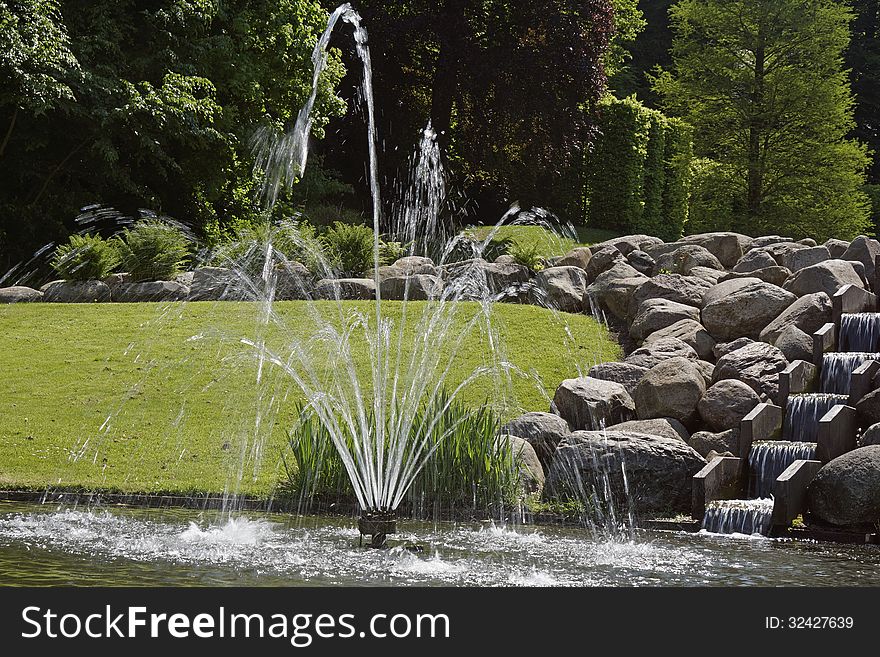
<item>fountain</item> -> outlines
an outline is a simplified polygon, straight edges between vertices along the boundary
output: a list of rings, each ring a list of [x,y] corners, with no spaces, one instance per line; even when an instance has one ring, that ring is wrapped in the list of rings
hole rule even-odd
[[[823,354],[820,386],[823,393],[848,395],[850,391],[850,382],[851,374],[860,366],[866,362],[880,359],[880,353],[858,352],[832,352]]]
[[[824,393],[808,393],[804,394],[793,394],[788,397],[783,425],[783,440],[813,443],[817,441],[819,421],[824,415],[836,405],[846,403],[848,399],[847,395]]]

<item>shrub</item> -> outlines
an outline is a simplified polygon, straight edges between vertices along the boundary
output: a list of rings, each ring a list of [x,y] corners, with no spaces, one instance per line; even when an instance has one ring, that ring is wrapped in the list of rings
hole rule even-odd
[[[345,275],[354,276],[360,276],[374,265],[374,243],[375,237],[372,229],[362,225],[351,225],[336,221],[323,235],[322,239],[328,259],[332,267]]]
[[[112,273],[120,263],[121,256],[117,240],[106,240],[97,235],[79,235],[75,234],[70,236],[68,243],[60,245],[55,250],[51,265],[59,275],[66,280],[85,281],[105,278]]]
[[[520,459],[515,456],[509,443],[497,440],[501,422],[491,409],[484,407],[474,410],[454,402],[444,411],[449,396],[442,393],[421,409],[414,421],[412,437],[422,436],[433,420],[437,420],[430,429],[425,448],[434,450],[410,488],[406,498],[415,509],[442,509],[465,508],[488,510],[514,502],[520,491]],[[289,449],[292,462],[284,461],[290,487],[302,505],[310,505],[315,499],[328,504],[354,501],[354,496],[344,466],[327,430],[312,411],[299,406],[299,423],[290,432]],[[346,436],[346,440],[351,444],[352,436]]]
[[[540,249],[537,244],[526,244],[514,243],[509,250],[509,255],[513,257],[516,263],[526,267],[533,271],[538,271],[543,269],[543,257]]]
[[[283,255],[288,262],[300,262],[312,271],[316,271],[324,257],[323,245],[316,235],[315,228],[309,223],[289,219],[273,223],[269,221],[245,222],[235,225],[225,241],[216,248],[211,258],[212,263],[221,266],[234,266],[255,275],[262,271],[267,247],[271,245],[273,250]]]
[[[380,250],[379,255],[380,265],[390,265],[402,258],[408,255],[410,245],[397,241],[382,241],[380,244]]]
[[[150,280],[170,280],[182,272],[190,253],[191,240],[181,229],[165,221],[154,219],[141,219],[132,228],[124,230],[121,237],[122,266],[135,281]]]

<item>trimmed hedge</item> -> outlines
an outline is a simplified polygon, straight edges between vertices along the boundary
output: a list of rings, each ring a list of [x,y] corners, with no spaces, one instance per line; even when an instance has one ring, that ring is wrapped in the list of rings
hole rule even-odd
[[[688,216],[688,204],[690,192],[690,167],[693,156],[691,132],[689,126],[680,120],[668,118],[658,111],[647,108],[633,97],[618,99],[608,96],[599,105],[599,133],[586,159],[585,174],[586,221],[588,225],[614,229],[623,233],[643,233],[657,236],[667,241],[673,241],[682,235]]]

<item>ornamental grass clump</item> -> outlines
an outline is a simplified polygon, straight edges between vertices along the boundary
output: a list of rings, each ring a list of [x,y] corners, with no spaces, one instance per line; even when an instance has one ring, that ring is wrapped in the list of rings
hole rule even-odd
[[[181,229],[170,223],[156,219],[144,219],[139,221],[133,227],[123,231],[120,241],[123,269],[130,274],[133,281],[171,280],[184,271],[185,266],[190,256],[191,240]]]
[[[107,240],[98,235],[81,235],[75,234],[70,236],[69,241],[65,244],[59,245],[55,250],[51,265],[62,278],[69,281],[77,281],[98,280],[106,278],[119,266],[121,258],[118,240],[113,239]]]

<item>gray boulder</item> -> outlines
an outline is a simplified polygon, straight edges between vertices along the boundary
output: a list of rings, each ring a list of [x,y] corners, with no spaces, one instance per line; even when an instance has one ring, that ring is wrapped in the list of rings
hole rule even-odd
[[[654,271],[657,274],[664,272],[676,273],[685,275],[689,274],[694,267],[704,267],[719,270],[725,269],[720,261],[706,249],[696,244],[689,244],[679,247],[675,251],[663,255],[657,258]]]
[[[831,298],[843,285],[852,284],[860,287],[864,287],[863,281],[851,263],[844,260],[831,259],[818,264],[806,267],[795,273],[784,285],[784,289],[793,293],[799,297],[818,292],[824,292]]]
[[[832,321],[832,303],[830,297],[823,291],[803,296],[797,299],[784,310],[760,332],[760,340],[773,344],[787,327],[793,326],[810,335],[827,323]]]
[[[754,343],[755,341],[749,338],[742,337],[729,342],[719,343],[712,349],[716,360],[729,353],[750,344]]]
[[[790,251],[781,255],[781,265],[787,268],[793,272],[799,271],[805,267],[814,265],[832,258],[828,249],[824,246],[814,246],[814,247]]]
[[[91,280],[89,281],[53,281],[41,287],[43,295],[42,301],[49,303],[90,303],[111,301],[111,289],[104,281]]]
[[[746,273],[728,272],[717,279],[717,283],[738,278],[755,278],[774,285],[782,286],[791,275],[791,271],[785,267],[776,265],[759,269]]]
[[[694,319],[682,319],[664,328],[657,329],[645,338],[644,343],[648,345],[661,339],[670,337],[679,339],[694,349],[700,359],[707,360],[712,358],[716,341],[700,323]]]
[[[573,498],[584,500],[594,491],[604,491],[606,482],[617,508],[627,508],[636,513],[675,513],[689,510],[691,502],[692,477],[705,465],[706,461],[682,440],[629,432],[613,431],[581,431],[570,434],[560,445],[547,473],[545,495],[550,498]],[[622,476],[624,462],[626,477]]]
[[[410,275],[390,276],[380,282],[380,293],[382,298],[392,300],[431,300],[439,298],[443,291],[443,282],[440,277],[428,274],[414,274]]]
[[[779,375],[789,364],[783,353],[778,348],[762,342],[753,342],[720,357],[716,364],[713,377],[713,383],[727,379],[733,379],[741,381],[752,388],[763,401],[776,402],[778,397],[778,381]]]
[[[499,263],[497,261],[493,263],[487,263],[483,268],[486,279],[486,285],[489,293],[504,300],[512,299],[521,300],[525,298],[530,289],[531,273],[527,267],[515,263]]]
[[[716,257],[724,267],[729,269],[735,265],[752,244],[753,238],[733,232],[713,232],[687,236],[681,239],[679,243],[695,244],[703,247]]]
[[[867,394],[858,401],[855,407],[858,413],[868,424],[872,424],[880,422],[880,388]]]
[[[654,340],[637,349],[627,356],[624,362],[649,369],[660,363],[672,358],[681,357],[694,362],[700,358],[692,347],[680,339],[672,337],[667,337]]]
[[[112,301],[117,302],[150,302],[181,301],[187,299],[191,289],[177,281],[143,281],[115,287],[112,293]]]
[[[774,344],[785,356],[789,362],[796,360],[812,361],[813,355],[813,338],[793,325],[788,327],[779,335]]]
[[[589,283],[593,283],[600,275],[617,264],[626,262],[625,256],[615,247],[610,245],[591,252],[591,257],[585,269]]]
[[[586,292],[589,297],[607,309],[615,316],[624,320],[628,315],[631,299],[635,291],[650,279],[637,271],[624,262],[620,262],[599,275],[593,283],[589,285]]]
[[[784,237],[776,235],[768,235],[754,238],[749,248],[749,250],[764,248],[768,246],[793,242],[793,239],[789,237]]]
[[[652,367],[638,383],[633,398],[635,402],[638,419],[647,419],[668,417],[678,420],[687,426],[693,424],[697,417],[697,405],[706,390],[705,380],[699,370],[693,362],[685,358],[671,358]]]
[[[873,279],[875,268],[875,257],[880,254],[880,242],[874,239],[862,235],[855,238],[841,257],[842,260],[855,261],[861,262],[865,269],[865,273],[869,280]]]
[[[314,293],[316,298],[325,299],[354,300],[369,300],[375,298],[376,285],[374,279],[360,278],[345,278],[341,279],[323,279],[317,282]]]
[[[622,384],[589,377],[580,378],[564,380],[557,389],[551,405],[551,412],[555,413],[567,421],[572,430],[590,429],[595,430],[635,418],[635,403]]]
[[[571,433],[567,422],[556,414],[540,412],[529,412],[507,423],[502,429],[502,433],[516,436],[528,442],[534,450],[538,459],[544,468],[548,467],[557,447],[564,437]]]
[[[654,259],[646,253],[640,250],[634,250],[626,258],[627,262],[636,270],[641,273],[649,276],[653,274],[655,263]]]
[[[726,379],[713,384],[700,399],[697,408],[700,416],[705,424],[713,431],[719,432],[739,428],[741,420],[761,402],[757,393],[750,387],[741,381]],[[709,450],[703,451],[695,447],[700,454],[704,454]]]
[[[869,426],[862,434],[859,440],[859,446],[864,447],[874,445],[880,445],[880,423],[876,423]]]
[[[796,300],[795,295],[776,286],[761,281],[750,279],[739,279],[719,284],[706,293],[703,300],[710,299],[702,309],[702,323],[717,340],[729,340],[744,336],[757,338],[765,327]]]
[[[592,255],[589,247],[576,247],[564,255],[556,264],[556,266],[576,266],[586,271]]]
[[[24,286],[12,286],[10,287],[0,288],[0,304],[35,302],[40,301],[43,297],[43,293],[37,290]]]
[[[620,251],[624,256],[628,255],[635,250],[644,250],[645,248],[664,243],[660,238],[652,236],[638,234],[613,238],[593,245],[590,248],[593,253],[606,247],[611,246]]]
[[[715,285],[727,275],[730,273],[723,270],[717,270],[698,266],[690,269],[690,276],[692,276],[703,280],[707,282],[711,285]]]
[[[195,301],[238,300],[245,298],[246,294],[243,282],[239,276],[229,269],[221,267],[201,267],[194,270],[189,293],[189,300]],[[121,281],[119,285],[125,285]],[[116,285],[111,286],[114,290]]]
[[[687,441],[689,437],[688,429],[680,422],[672,418],[654,418],[656,419],[638,420],[633,420],[608,427],[608,431],[615,431],[632,432],[678,440]]]
[[[694,363],[704,380],[707,389],[712,383],[714,372],[714,364],[704,360],[696,360]]]
[[[832,258],[837,259],[841,259],[844,254],[850,246],[850,243],[840,239],[830,238],[823,244],[829,251]]]
[[[648,299],[642,303],[636,315],[630,328],[630,336],[637,340],[643,340],[654,332],[667,327],[681,320],[687,320],[698,321],[700,315],[699,310],[693,307],[665,299]]]
[[[757,270],[775,266],[779,266],[777,262],[770,254],[765,251],[759,249],[750,251],[743,256],[732,268],[732,272],[743,273],[749,273]]]
[[[439,276],[439,271],[435,264],[430,258],[418,256],[406,256],[395,261],[392,266],[404,276],[411,275],[424,274],[432,276]]]
[[[549,307],[567,312],[580,312],[584,310],[584,300],[587,289],[587,276],[583,268],[572,266],[560,266],[542,270],[537,274],[536,283],[539,289],[543,291],[542,302]]]
[[[711,452],[722,454],[728,453],[734,456],[740,456],[740,451],[739,444],[740,430],[737,428],[732,428],[721,432],[715,433],[707,431],[703,431],[694,433],[689,438],[688,443],[696,452],[708,459]]]
[[[712,285],[705,280],[697,277],[676,274],[660,274],[646,281],[633,293],[629,303],[630,316],[634,316],[643,302],[649,299],[664,299],[699,308],[704,294]]]
[[[765,251],[773,257],[779,265],[784,265],[784,261],[796,252],[809,249],[812,247],[802,243],[788,241],[790,242],[781,242],[766,246],[761,249]]]
[[[624,362],[606,362],[594,366],[588,371],[588,376],[594,378],[618,383],[624,386],[628,393],[632,395],[638,382],[648,370],[648,368]]]
[[[520,476],[524,491],[528,493],[541,493],[545,484],[545,475],[544,468],[531,444],[516,435],[499,435],[498,440],[498,445],[502,447],[509,445],[514,459],[518,459],[520,463]]]
[[[840,526],[869,524],[873,525],[880,521],[880,445],[873,445],[853,450],[825,464],[807,488],[808,505],[812,516],[823,522]]]

